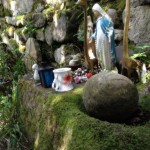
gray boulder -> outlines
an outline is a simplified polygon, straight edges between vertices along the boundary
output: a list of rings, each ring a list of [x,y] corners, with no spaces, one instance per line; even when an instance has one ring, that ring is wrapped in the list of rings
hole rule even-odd
[[[115,40],[120,41],[124,40],[123,39],[123,30],[117,29],[115,29]]]
[[[107,12],[107,13],[111,18],[114,24],[115,24],[115,22],[117,18],[117,10],[113,9],[109,9]]]
[[[150,0],[131,0],[131,7],[137,7],[143,5],[149,5],[150,4]]]
[[[53,23],[53,39],[58,42],[60,42],[64,41],[67,35],[67,19],[65,15],[63,15],[60,17],[59,17],[55,15]]]
[[[134,41],[134,43],[139,44],[150,44],[150,33],[149,35],[150,27],[150,21],[149,23],[150,17],[149,13],[150,11],[150,7],[148,6],[138,6],[140,7],[132,8],[131,9],[130,23],[129,32],[129,39],[132,41]]]
[[[53,34],[52,36],[53,29],[51,24],[47,26],[46,26],[44,34],[45,36],[46,43],[49,45],[51,45],[53,41]]]
[[[135,112],[138,106],[138,98],[139,100],[138,92],[136,88],[132,82],[126,77],[122,75],[110,72],[102,72],[100,73],[95,75],[89,79],[85,85],[83,93],[83,102],[85,107],[87,111],[90,115],[100,119],[115,122],[120,122],[124,121],[132,116]]]
[[[33,64],[41,62],[42,58],[40,51],[40,47],[37,41],[33,38],[29,38],[26,43],[26,50],[25,55],[23,60],[24,60],[27,70],[27,71],[31,71],[32,70],[32,66]]]
[[[32,18],[34,25],[36,28],[40,28],[44,26],[46,22],[46,20],[43,15],[42,13],[34,13],[32,16]]]
[[[149,13],[150,11],[150,6],[146,5],[141,6],[140,3],[140,1],[132,0],[131,1],[130,14],[129,31],[129,40],[134,42],[135,44],[140,45],[146,44],[150,44],[150,33],[149,35],[150,27],[150,21],[149,23],[150,17]],[[124,22],[125,14],[125,10],[122,15],[123,19],[123,23]]]

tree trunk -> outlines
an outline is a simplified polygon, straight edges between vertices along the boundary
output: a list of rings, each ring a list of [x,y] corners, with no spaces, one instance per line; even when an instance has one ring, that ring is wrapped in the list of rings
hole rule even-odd
[[[130,11],[130,0],[126,0],[125,16],[124,33],[123,40],[123,45],[124,49],[123,54],[123,58],[128,58],[129,57],[128,48],[128,35],[129,25]]]

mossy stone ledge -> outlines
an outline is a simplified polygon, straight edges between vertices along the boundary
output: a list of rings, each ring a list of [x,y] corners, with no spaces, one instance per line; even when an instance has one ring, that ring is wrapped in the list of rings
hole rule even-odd
[[[138,126],[129,126],[124,124],[112,123],[107,122],[96,119],[87,115],[84,108],[82,97],[83,89],[84,85],[79,85],[71,91],[63,93],[56,93],[50,88],[45,89],[40,86],[35,86],[33,81],[29,79],[21,79],[18,89],[19,90],[20,108],[20,118],[23,123],[25,131],[31,143],[31,149],[38,150],[115,150],[150,150],[150,121],[144,125]]]

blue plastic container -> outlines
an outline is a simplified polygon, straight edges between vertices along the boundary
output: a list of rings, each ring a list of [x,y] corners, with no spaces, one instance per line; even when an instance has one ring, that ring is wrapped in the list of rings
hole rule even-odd
[[[42,67],[38,69],[38,73],[39,73],[40,80],[42,87],[48,88],[51,87],[54,79],[53,69],[55,68],[51,67],[47,66],[48,67],[43,66]]]

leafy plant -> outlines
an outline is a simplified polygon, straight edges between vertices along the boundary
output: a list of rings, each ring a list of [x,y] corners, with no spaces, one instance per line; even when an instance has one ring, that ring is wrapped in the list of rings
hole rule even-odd
[[[10,73],[11,68],[11,65],[10,64],[12,63],[13,59],[14,58],[9,56],[12,55],[11,51],[7,51],[7,45],[3,43],[1,43],[0,48],[0,54],[1,52],[0,59],[0,77],[3,78],[9,78],[10,76],[9,72],[10,74],[11,72]]]
[[[146,64],[150,64],[150,46],[148,45],[144,45],[142,46],[138,46],[132,47],[131,45],[132,50],[133,48],[134,53],[133,57],[132,55],[131,58],[140,60],[142,62]]]
[[[73,35],[78,37],[77,38],[77,39],[82,42],[84,41],[84,25],[83,22],[80,26],[78,31],[77,34]]]
[[[2,43],[0,45],[0,54],[1,52],[0,59],[0,78],[6,80],[4,79],[17,80],[19,79],[17,78],[25,73],[25,69],[24,62],[23,63],[22,58],[24,54],[19,54],[17,49],[10,50],[8,46],[6,44]]]
[[[146,83],[150,83],[150,72],[146,72],[144,76],[143,75],[142,80],[146,80]]]
[[[36,29],[34,25],[33,21],[27,21],[26,25],[22,32],[25,33],[29,35],[29,37],[33,37],[35,33]]]
[[[140,104],[144,110],[149,111],[150,109],[150,94],[147,94],[143,96],[140,100]]]
[[[6,146],[8,150],[25,150],[28,148],[21,143],[23,143],[27,142],[27,140],[21,130],[22,126],[21,122],[18,121],[19,107],[19,101],[18,96],[17,83],[15,82],[13,82],[13,85],[12,94],[5,96],[0,95],[0,121],[1,119],[0,126],[0,141],[1,145],[5,145]]]
[[[17,83],[19,79],[25,72],[25,68],[22,59],[23,53],[22,55],[18,53],[17,49],[10,49],[6,44],[2,43],[0,45],[0,54],[1,52],[0,59],[0,79],[1,77],[0,84],[0,144],[3,143],[8,150],[16,150],[27,149],[26,147],[22,145],[22,141],[27,141],[22,132],[21,131],[22,126],[20,122],[18,120],[19,108],[19,101],[18,96]],[[9,81],[11,81],[9,86],[7,89],[5,86],[5,82],[9,79]]]

